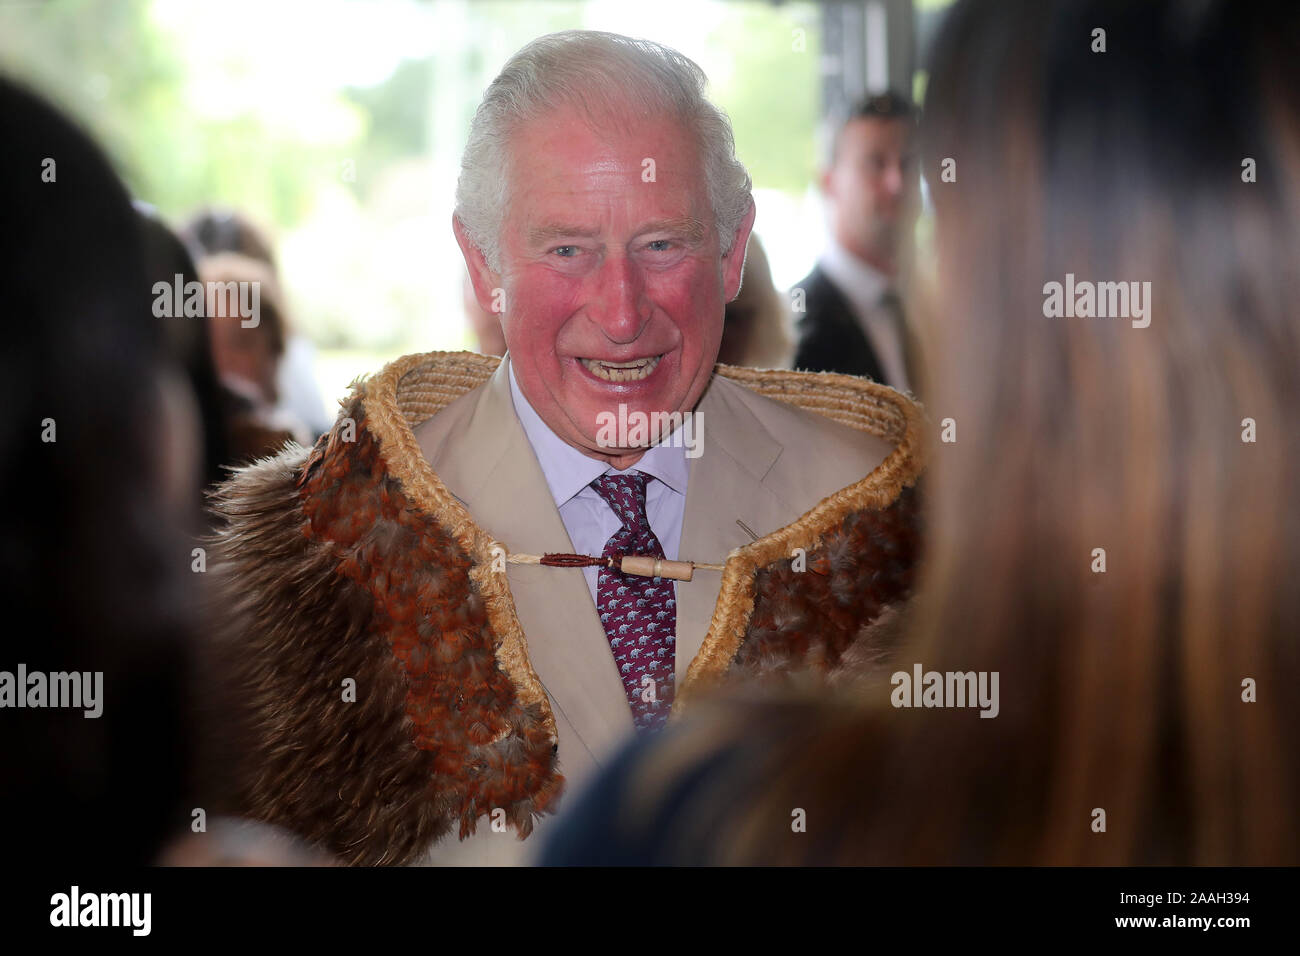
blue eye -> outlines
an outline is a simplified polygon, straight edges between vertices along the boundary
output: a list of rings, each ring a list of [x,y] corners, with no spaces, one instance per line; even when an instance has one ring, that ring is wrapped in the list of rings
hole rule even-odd
[[[664,239],[651,241],[648,245],[651,251],[660,252],[664,252],[669,251],[672,244],[671,240]]]
[[[551,252],[558,254],[562,257],[570,258],[576,255],[578,251],[578,247],[571,245],[564,246],[558,247]]]

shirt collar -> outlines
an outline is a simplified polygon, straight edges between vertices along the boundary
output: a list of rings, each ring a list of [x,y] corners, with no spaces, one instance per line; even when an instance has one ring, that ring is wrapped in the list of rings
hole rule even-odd
[[[534,409],[519,388],[508,354],[503,360],[509,363],[508,372],[514,409],[538,460],[557,508],[577,495],[596,478],[606,473],[619,474],[618,470],[604,462],[588,456],[559,438]],[[633,468],[659,480],[675,493],[685,495],[689,470],[684,444],[661,443],[649,448]]]
[[[860,260],[831,237],[821,259],[822,269],[850,300],[860,315],[870,314],[878,305],[883,294],[891,288],[890,278],[872,266]]]

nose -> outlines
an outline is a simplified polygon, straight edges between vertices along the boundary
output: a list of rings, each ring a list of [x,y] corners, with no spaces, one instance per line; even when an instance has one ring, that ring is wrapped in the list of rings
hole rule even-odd
[[[588,313],[592,321],[599,326],[609,340],[620,345],[635,341],[652,315],[653,308],[646,294],[644,278],[640,269],[625,252],[606,256],[600,267],[592,273],[589,280],[593,285],[588,301]]]
[[[902,193],[904,182],[904,174],[901,162],[892,162],[886,167],[883,182],[886,192],[893,197]]]

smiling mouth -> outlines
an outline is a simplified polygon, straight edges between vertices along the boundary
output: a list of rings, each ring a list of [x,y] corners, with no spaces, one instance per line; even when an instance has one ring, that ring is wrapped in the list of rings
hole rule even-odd
[[[611,382],[626,382],[643,380],[651,375],[663,357],[662,354],[627,362],[613,362],[584,358],[579,359],[583,366],[596,378]]]

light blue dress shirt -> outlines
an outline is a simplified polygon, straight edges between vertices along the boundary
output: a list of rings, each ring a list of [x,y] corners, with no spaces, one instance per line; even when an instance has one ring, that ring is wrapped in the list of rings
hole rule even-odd
[[[576,553],[600,556],[606,543],[621,527],[621,522],[610,507],[589,484],[600,475],[639,471],[650,476],[647,486],[647,518],[668,559],[678,559],[690,466],[684,444],[662,443],[650,447],[632,468],[622,472],[602,461],[589,457],[557,436],[541,418],[519,389],[511,363],[509,370],[510,386],[515,412],[532,447]],[[582,568],[595,606],[597,600],[597,567]],[[557,568],[553,573],[573,573]]]

